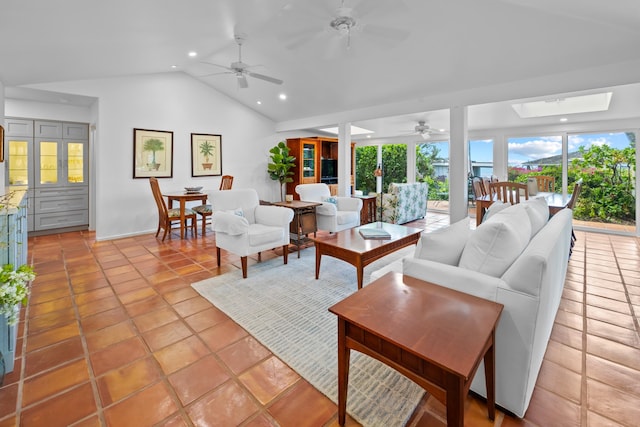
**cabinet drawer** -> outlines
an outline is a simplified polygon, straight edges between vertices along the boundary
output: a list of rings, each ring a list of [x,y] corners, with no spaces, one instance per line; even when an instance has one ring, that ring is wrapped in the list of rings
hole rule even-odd
[[[35,198],[48,197],[60,197],[67,196],[88,195],[88,186],[74,186],[72,187],[55,187],[39,188],[35,189]]]
[[[36,223],[35,226],[35,231],[83,225],[88,225],[88,210],[82,210],[80,211],[70,211],[61,213],[38,215],[35,216]]]
[[[34,198],[35,210],[34,214],[38,215],[54,212],[59,212],[88,209],[88,195],[72,195],[74,196],[54,197],[38,197]]]

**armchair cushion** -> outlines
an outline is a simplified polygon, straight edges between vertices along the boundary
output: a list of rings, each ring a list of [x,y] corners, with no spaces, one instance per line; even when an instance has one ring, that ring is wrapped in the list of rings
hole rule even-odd
[[[218,212],[213,216],[212,223],[212,227],[214,231],[224,233],[233,236],[241,235],[248,232],[249,227],[249,223],[246,218],[239,216],[227,211]]]
[[[285,230],[281,227],[272,226],[260,224],[251,224],[248,230],[249,244],[254,247],[260,246],[271,242],[283,240],[283,234],[289,230]]]
[[[328,197],[322,197],[322,202],[328,202],[326,203],[336,204],[337,206],[337,201],[336,197],[332,196]]]

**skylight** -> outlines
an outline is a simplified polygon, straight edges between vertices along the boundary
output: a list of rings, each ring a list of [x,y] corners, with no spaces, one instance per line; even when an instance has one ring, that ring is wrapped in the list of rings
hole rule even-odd
[[[571,97],[556,98],[540,101],[512,104],[512,107],[521,118],[529,118],[592,112],[605,111],[609,109],[612,92],[578,96]]]
[[[362,128],[355,126],[351,125],[351,135],[359,135],[375,133],[373,131]],[[329,128],[323,128],[318,130],[333,134],[338,135],[339,131],[338,127],[331,127]]]

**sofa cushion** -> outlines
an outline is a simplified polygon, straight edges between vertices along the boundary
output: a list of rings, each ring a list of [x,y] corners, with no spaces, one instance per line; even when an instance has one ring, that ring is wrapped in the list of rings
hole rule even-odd
[[[541,197],[537,197],[520,203],[525,207],[531,223],[532,228],[531,233],[532,237],[538,233],[546,224],[549,218],[549,211],[548,204],[545,198]]]
[[[482,219],[482,223],[486,221],[492,216],[511,206],[512,205],[508,203],[504,203],[501,201],[494,201],[489,207],[484,215]]]
[[[336,197],[330,196],[328,197],[324,196],[326,197],[322,197],[322,202],[325,202],[335,204],[337,205],[337,201]]]
[[[469,219],[465,218],[447,227],[430,232],[424,232],[421,237],[416,247],[414,257],[417,258],[443,263],[454,266],[458,265],[461,255],[471,231],[469,227]]]
[[[469,237],[461,255],[459,266],[467,269],[476,271],[499,278],[527,246],[531,236],[531,223],[525,211],[525,207],[520,204],[504,210],[480,225]]]

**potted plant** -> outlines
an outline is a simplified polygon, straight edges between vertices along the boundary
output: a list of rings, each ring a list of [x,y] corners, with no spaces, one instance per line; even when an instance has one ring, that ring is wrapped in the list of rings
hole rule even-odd
[[[213,153],[214,146],[206,140],[199,145],[200,154],[204,155],[205,161],[202,165],[203,169],[206,170],[211,170],[212,166],[212,164],[209,160],[209,156],[211,156],[215,153]]]
[[[280,182],[280,189],[281,201],[284,201],[285,186],[284,185],[289,182],[293,182],[292,175],[294,174],[291,170],[295,165],[295,157],[289,155],[289,148],[284,141],[280,141],[276,146],[272,147],[269,151],[271,153],[270,158],[271,162],[268,165],[268,172],[271,179]]]
[[[26,305],[30,291],[29,284],[36,277],[33,268],[29,265],[24,264],[15,269],[13,264],[5,264],[0,271],[0,315],[4,316],[9,326],[15,325],[18,321],[19,305],[27,306]]]
[[[152,138],[145,141],[143,147],[143,151],[152,151],[152,158],[151,162],[147,164],[148,168],[151,170],[159,170],[160,164],[156,162],[156,152],[164,150],[164,144],[160,139]]]

